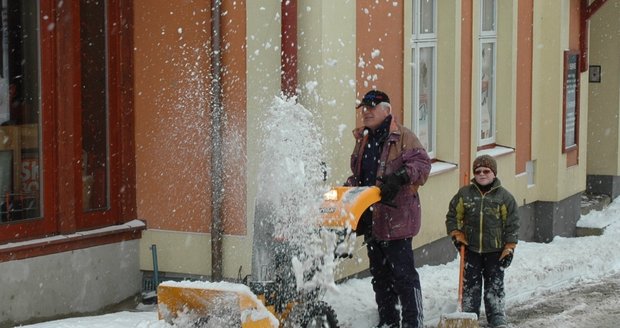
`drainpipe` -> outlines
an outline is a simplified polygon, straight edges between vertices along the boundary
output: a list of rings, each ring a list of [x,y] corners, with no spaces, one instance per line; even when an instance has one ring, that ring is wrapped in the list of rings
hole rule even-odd
[[[581,57],[580,60],[581,64],[580,71],[583,72],[587,71],[589,67],[588,58],[589,45],[588,35],[589,31],[588,26],[590,18],[605,4],[607,0],[594,0],[591,4],[589,0],[581,0],[580,15],[580,32],[579,39]]]
[[[211,56],[212,66],[211,71],[212,75],[211,88],[212,93],[211,110],[211,140],[212,144],[211,161],[211,190],[212,200],[211,243],[212,281],[222,281],[222,239],[223,235],[222,220],[223,185],[222,138],[221,128],[223,113],[221,85],[222,70],[221,65],[221,33],[220,28],[221,0],[214,0],[212,3],[212,12],[211,33],[212,49]]]
[[[282,18],[281,31],[281,46],[282,50],[281,63],[281,89],[283,94],[287,97],[291,97],[296,95],[297,83],[297,0],[283,0],[281,3],[281,14]]]

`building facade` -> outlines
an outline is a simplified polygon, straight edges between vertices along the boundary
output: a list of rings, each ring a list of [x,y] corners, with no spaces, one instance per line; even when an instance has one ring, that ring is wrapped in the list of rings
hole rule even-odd
[[[0,67],[0,217],[0,305],[0,324],[21,323],[79,312],[90,313],[138,294],[144,274],[153,270],[153,248],[156,244],[159,272],[170,278],[234,279],[251,274],[254,222],[261,213],[256,204],[258,166],[265,111],[281,93],[296,96],[297,102],[312,113],[323,139],[327,184],[341,185],[349,174],[349,157],[354,141],[349,131],[362,123],[354,108],[365,92],[374,87],[389,93],[396,119],[417,133],[434,161],[430,179],[420,190],[423,212],[422,230],[413,242],[418,264],[442,263],[456,255],[446,235],[444,221],[448,202],[457,189],[471,180],[471,161],[480,154],[490,154],[498,160],[498,176],[520,203],[521,240],[547,242],[557,235],[572,236],[579,216],[581,195],[586,191],[618,196],[620,112],[619,85],[620,0],[542,0],[284,1],[199,1],[125,0],[35,1],[2,0],[2,41]],[[338,276],[345,277],[368,269],[363,249],[356,254],[362,261],[343,261]]]

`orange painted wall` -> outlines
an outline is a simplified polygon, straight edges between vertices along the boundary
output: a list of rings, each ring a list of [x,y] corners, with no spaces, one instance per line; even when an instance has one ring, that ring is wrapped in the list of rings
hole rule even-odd
[[[246,210],[246,143],[247,109],[246,50],[246,1],[234,0],[223,1],[222,12],[226,13],[222,20],[223,26],[222,36],[223,40],[223,82],[224,106],[226,115],[225,126],[223,130],[223,135],[225,142],[223,151],[224,177],[225,188],[223,210],[223,228],[225,234],[245,234],[247,229]]]
[[[357,64],[356,75],[358,83],[356,88],[357,99],[361,100],[366,92],[374,87],[387,93],[390,99],[394,115],[399,122],[403,121],[403,45],[404,7],[403,3],[399,1],[397,6],[391,1],[357,0],[356,5],[356,25],[357,47],[356,52]],[[361,118],[358,114],[357,125],[361,125]],[[359,67],[360,59],[367,65]]]
[[[472,88],[472,68],[473,30],[473,0],[463,0],[461,6],[461,69],[460,73],[461,79],[461,87],[460,92],[461,96],[460,103],[460,140],[459,173],[462,178],[460,182],[461,185],[469,184],[470,174],[470,164],[472,160],[470,155],[471,143],[471,120],[472,106],[471,102]]]
[[[569,38],[569,46],[570,50],[575,51],[579,51],[580,28],[581,16],[581,5],[580,0],[571,0],[570,3]],[[579,143],[577,140],[578,146],[577,147],[566,152],[567,167],[573,166],[579,164]],[[579,125],[580,118],[579,111],[581,110],[578,102],[577,119],[576,127],[577,131],[577,136],[579,136]],[[581,56],[579,60],[582,60]]]
[[[531,124],[532,110],[532,71],[533,47],[532,43],[533,37],[533,0],[520,0],[518,4],[517,51],[517,68],[516,72],[517,76],[516,105],[516,143],[515,156],[516,154],[515,173],[517,174],[525,172],[526,164],[531,158],[531,153],[532,139],[531,134],[532,128]]]
[[[208,1],[183,1],[183,5],[171,0],[141,0],[134,2],[135,85],[137,201],[138,217],[147,220],[147,228],[193,232],[209,232],[211,223],[210,154],[211,149],[210,134],[210,24],[211,9]],[[224,47],[223,58],[225,75],[223,81],[224,93],[231,96],[224,99],[224,108],[229,122],[223,130],[226,141],[233,139],[234,145],[226,143],[224,147],[226,172],[225,186],[224,233],[240,234],[245,233],[245,107],[245,1],[224,1],[222,12],[226,12],[222,34]]]

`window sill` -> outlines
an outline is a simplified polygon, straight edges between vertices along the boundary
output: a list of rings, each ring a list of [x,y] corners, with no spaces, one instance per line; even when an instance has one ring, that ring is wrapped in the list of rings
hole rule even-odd
[[[515,152],[516,151],[512,148],[500,146],[496,146],[492,148],[479,150],[477,153],[477,156],[485,155],[489,155],[493,157],[497,157]]]
[[[96,229],[78,232],[68,235],[59,235],[20,242],[10,243],[0,245],[0,262],[11,261],[75,250],[101,245],[142,238],[141,237],[141,232],[146,229],[146,225],[143,221],[137,220],[133,220],[122,224]]]
[[[437,175],[446,172],[456,169],[458,167],[457,164],[440,161],[437,161],[432,163],[430,175],[431,176]]]

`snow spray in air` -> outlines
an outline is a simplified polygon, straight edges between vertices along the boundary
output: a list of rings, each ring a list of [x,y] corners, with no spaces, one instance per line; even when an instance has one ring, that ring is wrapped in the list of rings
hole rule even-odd
[[[252,264],[252,275],[254,280],[265,281],[280,279],[298,289],[319,287],[325,284],[333,284],[333,251],[325,252],[317,228],[319,213],[318,209],[324,193],[328,189],[324,182],[324,168],[322,164],[323,146],[321,134],[313,121],[313,114],[297,102],[295,98],[283,99],[276,96],[271,106],[264,114],[259,127],[263,136],[258,142],[260,151],[258,173],[258,187],[256,199]]]

